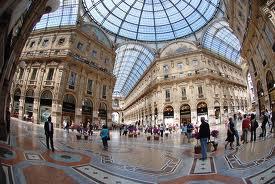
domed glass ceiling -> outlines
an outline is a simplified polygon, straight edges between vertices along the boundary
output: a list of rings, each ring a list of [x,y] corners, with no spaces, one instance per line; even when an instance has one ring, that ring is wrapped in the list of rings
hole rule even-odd
[[[214,16],[219,5],[220,0],[83,0],[83,4],[86,12],[96,22],[104,28],[117,36],[134,40],[154,42],[170,40],[183,37],[194,33],[200,29],[210,21]]]

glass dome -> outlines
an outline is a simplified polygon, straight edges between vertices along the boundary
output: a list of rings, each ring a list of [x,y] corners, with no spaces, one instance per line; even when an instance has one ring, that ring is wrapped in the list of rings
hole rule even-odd
[[[224,21],[217,21],[219,22],[214,22],[208,29],[205,33],[202,39],[202,46],[207,49],[214,53],[219,55],[227,59],[236,64],[241,64],[240,55],[240,51],[241,47],[240,43],[238,39],[234,34],[232,30],[229,26],[228,22]]]
[[[121,46],[116,50],[116,60],[113,73],[116,77],[117,78],[114,90],[113,96],[118,97],[126,97],[136,84],[140,78],[148,68],[153,61],[154,59],[154,54],[149,48],[142,46],[144,45],[138,44],[129,43]]]
[[[152,42],[165,41],[176,39],[193,34],[200,29],[204,27],[214,16],[219,6],[220,0],[144,0],[129,0],[125,1],[117,0],[83,0],[83,5],[86,12],[94,21],[110,32],[119,37],[135,40]]]

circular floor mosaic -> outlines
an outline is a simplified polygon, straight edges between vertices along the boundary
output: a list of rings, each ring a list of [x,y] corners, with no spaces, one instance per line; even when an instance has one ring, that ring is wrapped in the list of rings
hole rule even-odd
[[[57,161],[70,163],[75,162],[80,162],[82,158],[82,156],[77,154],[68,153],[64,153],[64,152],[62,153],[54,153],[50,155],[51,158]]]
[[[9,148],[0,147],[0,158],[7,159],[11,159],[15,158],[16,155],[14,151],[7,149]]]

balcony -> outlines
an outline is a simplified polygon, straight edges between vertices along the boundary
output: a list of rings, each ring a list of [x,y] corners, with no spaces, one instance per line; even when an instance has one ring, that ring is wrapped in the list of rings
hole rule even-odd
[[[93,93],[92,91],[87,90],[87,94],[90,95],[94,94]]]
[[[186,96],[184,97],[182,97],[182,99],[183,101],[188,99],[187,98]]]
[[[166,98],[165,101],[166,102],[170,102],[170,98]]]
[[[44,86],[48,86],[53,87],[54,85],[54,81],[50,80],[46,80],[45,82],[44,80]]]
[[[36,86],[37,81],[35,80],[31,80],[27,83],[29,84],[27,85]]]
[[[199,98],[204,98],[204,95],[203,94],[199,94],[198,97]]]

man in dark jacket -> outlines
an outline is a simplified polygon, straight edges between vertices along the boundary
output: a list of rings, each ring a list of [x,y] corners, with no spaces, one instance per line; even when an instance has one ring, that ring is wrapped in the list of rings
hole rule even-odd
[[[204,117],[201,117],[201,123],[199,131],[199,135],[201,146],[201,150],[202,158],[199,160],[206,160],[207,158],[207,143],[209,139],[210,141],[210,131],[209,124],[206,122]]]
[[[53,123],[51,121],[51,116],[49,116],[48,119],[49,120],[45,122],[44,127],[46,138],[46,140],[47,148],[50,149],[49,146],[49,138],[50,140],[51,148],[54,153],[53,137],[54,132]]]

